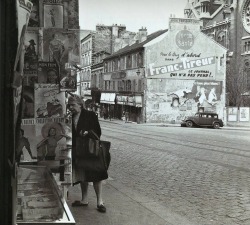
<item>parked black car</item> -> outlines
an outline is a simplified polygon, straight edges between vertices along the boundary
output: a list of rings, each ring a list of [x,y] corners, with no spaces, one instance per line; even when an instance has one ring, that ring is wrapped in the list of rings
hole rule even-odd
[[[186,118],[181,122],[181,126],[184,127],[195,127],[193,126],[200,127],[212,127],[216,129],[223,127],[223,121],[220,119],[219,118],[217,113],[203,112],[199,112],[194,115],[195,116],[190,116]]]

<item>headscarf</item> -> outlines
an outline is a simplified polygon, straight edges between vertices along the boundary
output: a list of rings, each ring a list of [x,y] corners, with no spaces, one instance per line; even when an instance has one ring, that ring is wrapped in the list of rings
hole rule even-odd
[[[75,95],[70,95],[68,98],[68,104],[76,103],[82,106],[83,109],[85,106],[85,104],[82,98],[78,95],[74,94]]]

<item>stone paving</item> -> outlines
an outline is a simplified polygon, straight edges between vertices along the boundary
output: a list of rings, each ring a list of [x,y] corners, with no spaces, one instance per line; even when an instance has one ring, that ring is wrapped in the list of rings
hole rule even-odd
[[[114,134],[115,127],[106,130],[104,137],[112,142],[112,161],[109,174],[115,180],[108,182],[112,185],[116,185],[125,189],[136,199],[140,195],[147,196],[149,202],[145,206],[153,209],[153,202],[159,204],[156,206],[164,211],[171,211],[177,215],[185,217],[194,224],[205,225],[250,225],[250,186],[249,153],[246,146],[242,144],[242,148],[237,149],[237,145],[233,146],[233,142],[226,144],[221,142],[215,143],[213,147],[198,143],[192,140],[184,148],[183,141],[173,141],[174,134],[169,139],[149,136],[146,135],[146,129],[140,132],[135,133],[135,127],[127,127],[122,130],[117,130],[114,138]],[[165,216],[163,212],[161,216]]]

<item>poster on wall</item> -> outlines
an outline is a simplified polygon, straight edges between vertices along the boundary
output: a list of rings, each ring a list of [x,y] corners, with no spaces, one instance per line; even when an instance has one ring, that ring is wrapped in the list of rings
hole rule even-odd
[[[23,71],[26,76],[32,76],[37,75],[37,70],[38,52],[38,42],[39,44],[38,37],[38,30],[27,30],[25,34],[24,47],[25,47],[24,56],[24,67]]]
[[[56,84],[59,84],[59,73],[57,63],[53,62],[38,62],[38,83]]]
[[[68,70],[66,74],[67,75],[63,75],[60,80],[60,90],[63,91],[76,91],[77,87],[77,73],[73,70]]]
[[[64,70],[65,65],[68,61],[69,48],[71,47],[70,38],[72,32],[62,29],[44,29],[43,34],[43,60],[49,62],[56,62],[60,69],[60,70]]]
[[[247,107],[240,107],[239,113],[240,119],[240,121],[249,121],[249,108]]]
[[[53,4],[44,4],[44,27],[47,28],[63,28],[63,5]]]
[[[29,20],[28,27],[39,27],[39,0],[31,0],[31,1],[33,5],[32,10],[30,14],[30,18]]]
[[[37,157],[37,155],[36,144],[37,144],[35,132],[35,120],[34,118],[32,119],[22,119],[21,127],[21,131],[20,133],[21,137],[17,148],[18,149],[17,153],[18,159],[19,157],[20,162],[27,162],[36,161]]]
[[[66,30],[62,29],[45,29],[43,35],[43,57],[44,61],[56,63],[58,67],[59,73],[59,79],[60,89],[64,91],[68,90],[71,91],[75,91],[77,87],[76,86],[76,75],[75,68],[71,69],[72,65],[76,64],[76,62],[69,62],[69,53],[75,52],[74,53],[75,56],[70,60],[77,60],[76,54],[79,54],[79,45],[76,44],[77,36],[73,31]],[[72,54],[71,55],[72,58]]]
[[[35,104],[34,108],[35,112],[35,118],[59,118],[63,117],[66,113],[65,94],[64,92],[60,92],[59,89],[59,85],[55,84],[35,84]]]
[[[237,121],[238,109],[237,107],[229,107],[228,110],[228,121],[232,122],[236,122]]]
[[[45,160],[55,160],[56,165],[59,165],[59,160],[66,160],[70,165],[71,152],[67,145],[71,140],[72,135],[70,126],[64,118],[50,118],[38,119],[32,118],[34,119],[23,119],[21,126],[21,136],[18,147],[18,158],[20,162],[27,162],[36,161],[40,162]],[[71,172],[69,164],[66,168],[68,168],[66,172]]]
[[[23,96],[22,103],[22,117],[23,119],[34,118],[34,87],[30,86],[23,86],[23,93],[22,98]]]
[[[36,119],[35,131],[36,135],[36,147],[38,160],[55,160],[59,159],[63,157],[71,157],[67,154],[69,153],[67,146],[67,139],[71,139],[71,135],[69,130],[69,126],[65,123],[65,119],[63,118],[46,118],[44,119]]]
[[[174,108],[183,106],[187,107],[187,103],[189,103],[189,107],[187,108],[191,108],[190,104],[194,103],[199,107],[212,108],[221,101],[222,86],[222,82],[218,81],[213,81],[205,80],[207,81],[194,80],[184,81],[172,80],[174,81],[169,81],[170,87],[169,85],[168,95],[172,97],[172,101],[171,106]]]

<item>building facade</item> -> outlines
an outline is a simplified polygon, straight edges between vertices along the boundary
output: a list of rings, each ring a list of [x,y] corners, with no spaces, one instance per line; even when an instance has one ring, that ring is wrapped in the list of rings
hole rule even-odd
[[[137,34],[138,40],[134,44],[126,46],[113,54],[109,56],[104,59],[103,85],[100,102],[103,110],[107,111],[111,111],[114,117],[121,119],[125,112],[128,112],[129,116],[129,120],[133,122],[141,123],[145,122],[143,101],[144,103],[145,78],[145,59],[144,44],[145,44],[153,40],[165,32],[166,30],[159,31],[149,35],[147,35],[147,30],[144,28],[139,30],[138,35]]]
[[[81,71],[78,72],[78,83],[77,87],[78,93],[80,96],[84,97],[84,100],[91,100],[90,86],[91,82],[91,69],[92,61],[93,43],[94,35],[91,31],[86,37],[81,40],[81,48],[80,53],[81,51],[80,61],[80,65]]]
[[[100,91],[103,87],[103,77],[101,76],[103,73],[103,59],[107,56],[130,44],[130,45],[136,42],[138,36],[135,32],[131,32],[126,30],[126,26],[114,24],[110,26],[104,25],[96,25],[96,31],[90,31],[81,41],[81,61],[80,66],[82,70],[78,74],[78,88],[77,92],[86,100],[93,100],[87,102],[94,105],[100,102]]]
[[[226,62],[226,55],[227,49],[214,41],[206,35],[200,31],[201,24],[199,20],[189,19],[169,18],[169,30],[156,39],[144,45],[145,51],[145,58],[146,84],[144,100],[145,110],[145,122],[166,122],[179,123],[186,116],[192,115],[198,111],[204,111],[217,112],[222,119],[225,106],[225,84]]]

